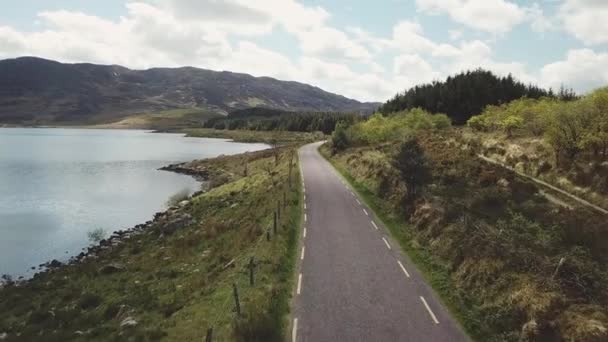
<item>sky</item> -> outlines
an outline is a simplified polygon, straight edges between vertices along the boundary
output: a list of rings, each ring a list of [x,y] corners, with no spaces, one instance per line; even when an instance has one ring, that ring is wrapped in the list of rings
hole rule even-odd
[[[35,56],[71,63],[84,62],[121,65],[136,69],[189,66],[246,73],[308,83],[338,94],[364,101],[383,101],[417,84],[446,79],[448,75],[481,67],[502,75],[511,74],[522,81],[556,89],[563,85],[582,93],[608,84],[608,0],[374,0],[105,0],[101,1],[77,0],[0,0],[0,59],[28,56]]]

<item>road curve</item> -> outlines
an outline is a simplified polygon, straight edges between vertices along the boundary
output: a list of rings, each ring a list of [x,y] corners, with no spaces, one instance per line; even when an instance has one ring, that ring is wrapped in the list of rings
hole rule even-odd
[[[292,340],[317,342],[334,341],[469,341],[466,336],[407,257],[401,253],[399,247],[369,209],[347,187],[334,169],[318,152],[319,143],[305,145],[299,152],[303,174],[305,194],[305,220],[302,232],[300,257],[292,329]]]

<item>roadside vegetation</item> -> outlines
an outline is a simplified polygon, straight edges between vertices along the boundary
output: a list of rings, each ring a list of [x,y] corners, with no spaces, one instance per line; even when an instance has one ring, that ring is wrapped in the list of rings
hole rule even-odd
[[[532,160],[552,170],[554,177],[571,178],[576,164],[589,168],[590,187],[599,187],[606,174],[599,166],[606,164],[606,157],[601,147],[602,121],[608,110],[604,105],[606,90],[600,90],[588,96],[562,100],[551,98],[517,100],[506,105],[486,107],[480,119],[475,117],[468,122],[474,128],[452,128],[446,115],[429,113],[417,108],[395,113],[376,114],[366,121],[338,125],[329,143],[320,150],[354,186],[381,218],[471,336],[480,341],[608,341],[608,228],[606,215],[568,199],[501,166],[481,159],[479,154],[503,156],[502,162],[512,165]],[[518,160],[509,160],[516,139],[533,140],[545,148],[544,154],[536,156],[523,147]],[[571,140],[573,129],[581,142],[574,157],[562,144]],[[534,120],[544,116],[540,124]],[[480,120],[485,126],[477,127]]]
[[[291,145],[268,150],[186,163],[179,166],[208,179],[210,190],[179,201],[165,212],[157,214],[154,220],[128,231],[117,232],[65,265],[56,265],[26,281],[15,283],[6,279],[0,290],[0,333],[4,341],[149,341],[160,340],[183,341],[200,341],[205,339],[209,328],[213,330],[213,341],[283,341],[292,287],[299,227],[302,218],[300,185],[295,147]],[[237,286],[241,312],[237,314],[232,286]],[[273,229],[273,216],[279,205],[281,212],[276,233]],[[250,284],[250,265],[254,265],[254,285]]]
[[[608,210],[608,88],[601,88],[588,95],[574,101],[564,101],[546,98],[538,99],[520,99],[504,105],[487,107],[482,114],[469,119],[468,124],[479,139],[484,155],[532,176],[539,178]]]

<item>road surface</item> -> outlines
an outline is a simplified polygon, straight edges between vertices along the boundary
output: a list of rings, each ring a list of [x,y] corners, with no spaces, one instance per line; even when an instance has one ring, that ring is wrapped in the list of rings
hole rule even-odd
[[[305,219],[299,254],[300,262],[298,271],[291,336],[292,340],[317,342],[356,341],[467,341],[468,339],[460,327],[443,306],[436,295],[407,257],[401,253],[399,247],[369,209],[352,193],[333,168],[317,151],[319,143],[303,146],[299,153],[304,178],[305,208]]]

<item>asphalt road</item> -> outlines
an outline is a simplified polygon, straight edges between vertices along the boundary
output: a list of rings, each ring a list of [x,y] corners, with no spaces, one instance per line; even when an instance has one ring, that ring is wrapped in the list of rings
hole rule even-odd
[[[330,164],[316,151],[320,143],[303,146],[299,153],[304,178],[305,198],[305,220],[301,245],[296,294],[292,328],[292,340],[321,342],[330,341],[466,341],[468,339],[460,327],[443,306],[434,292],[424,281],[421,275],[369,209],[350,190]]]

